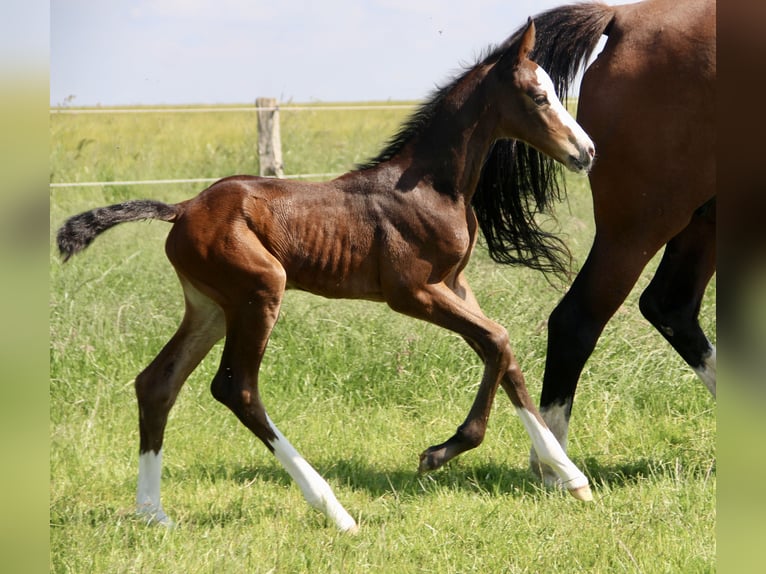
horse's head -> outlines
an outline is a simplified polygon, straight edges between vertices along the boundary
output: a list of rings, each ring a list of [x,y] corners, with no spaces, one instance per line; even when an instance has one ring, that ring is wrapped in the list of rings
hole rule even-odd
[[[593,163],[595,148],[593,142],[566,109],[558,98],[552,81],[544,69],[527,57],[535,43],[535,27],[531,18],[524,32],[507,48],[490,73],[498,81],[494,85],[503,95],[492,100],[498,102],[500,119],[498,127],[500,131],[499,137],[517,139],[525,142],[558,161],[572,171],[587,172]]]

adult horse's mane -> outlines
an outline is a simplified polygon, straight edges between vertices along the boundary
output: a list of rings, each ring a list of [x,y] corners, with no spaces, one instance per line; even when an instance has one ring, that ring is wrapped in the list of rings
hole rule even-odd
[[[560,164],[523,142],[507,139],[497,141],[488,155],[472,203],[490,255],[495,261],[506,264],[521,265],[546,272],[568,274],[571,262],[570,252],[561,239],[541,229],[537,221],[537,215],[545,212],[553,202],[560,200],[566,191]],[[592,28],[605,28],[586,17],[594,12],[594,5],[582,4],[551,10],[535,17],[536,45],[529,57],[546,70],[553,81],[559,97],[563,100],[580,68],[585,66],[596,45],[590,27],[584,30],[582,26],[560,26],[560,22],[587,21]]]

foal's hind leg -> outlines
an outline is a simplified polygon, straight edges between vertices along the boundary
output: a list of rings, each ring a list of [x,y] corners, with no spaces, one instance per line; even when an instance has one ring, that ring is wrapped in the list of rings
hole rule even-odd
[[[298,485],[309,505],[321,511],[342,531],[355,531],[358,525],[337,500],[330,486],[299,454],[268,417],[258,391],[259,368],[273,327],[277,320],[286,282],[285,274],[280,264],[263,250],[250,252],[236,263],[250,265],[248,270],[227,270],[228,286],[219,286],[228,302],[225,306],[227,321],[226,339],[219,369],[212,382],[211,390],[215,398],[228,407],[271,451]]]
[[[662,260],[653,279],[640,298],[640,308],[644,316],[649,320],[699,376],[714,397],[716,393],[716,358],[715,349],[703,332],[697,319],[705,289],[715,270],[716,259],[715,228],[715,200],[711,200],[696,212],[690,224],[667,244]]]
[[[162,508],[160,500],[160,483],[163,437],[169,411],[173,405],[182,386],[190,374],[212,347],[224,335],[224,320],[222,311],[214,302],[203,295],[181,277],[186,303],[186,311],[179,329],[149,366],[136,378],[135,387],[139,409],[140,452],[139,457],[139,471],[136,504],[138,514],[145,517],[148,521],[168,525],[172,524]]]

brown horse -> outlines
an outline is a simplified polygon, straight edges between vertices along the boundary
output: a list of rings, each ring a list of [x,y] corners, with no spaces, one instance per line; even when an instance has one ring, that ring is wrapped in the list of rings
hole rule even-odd
[[[432,470],[482,442],[496,389],[500,383],[517,409],[536,451],[577,499],[591,499],[587,478],[568,458],[535,409],[504,328],[484,316],[462,274],[476,241],[478,225],[470,203],[490,147],[500,138],[520,138],[573,170],[587,172],[595,153],[593,143],[563,107],[547,74],[526,56],[534,46],[535,28],[532,22],[427,101],[374,161],[327,183],[306,183],[238,175],[218,181],[192,199],[173,205],[148,200],[134,201],[97,209],[69,218],[58,232],[58,246],[65,259],[84,248],[99,234],[117,223],[152,218],[172,222],[165,250],[180,279],[186,302],[185,316],[177,332],[135,382],[139,411],[140,443],[137,511],[151,521],[170,524],[159,500],[163,437],[168,413],[187,377],[218,340],[226,336],[221,362],[211,386],[213,396],[227,406],[274,454],[300,487],[309,504],[325,513],[341,530],[357,529],[356,522],[338,502],[329,486],[287,441],[267,415],[258,392],[259,368],[286,289],[300,289],[331,298],[359,298],[385,302],[395,311],[430,322],[460,334],[483,360],[485,369],[474,405],[453,437],[421,454],[420,470]],[[523,229],[523,217],[518,229],[534,245],[535,227]]]
[[[603,329],[633,287],[647,263],[664,245],[665,251],[655,275],[640,299],[640,310],[695,371],[715,397],[716,353],[697,322],[702,296],[715,270],[716,174],[715,142],[716,0],[648,0],[642,3],[612,7],[595,2],[555,8],[536,17],[537,43],[531,57],[547,70],[560,94],[564,94],[603,34],[609,36],[602,52],[584,74],[578,101],[578,121],[593,139],[600,151],[590,173],[596,232],[591,251],[571,287],[550,316],[548,324],[548,345],[540,412],[564,448],[578,378]],[[503,198],[515,195],[514,185],[532,186],[540,197],[556,193],[556,165],[519,142],[499,142],[493,149],[472,202],[494,259],[503,262],[526,261],[502,226]],[[516,171],[511,188],[498,194],[493,173],[499,170]],[[548,250],[547,268],[565,267],[553,248]],[[555,483],[559,478],[543,466],[545,482]],[[538,453],[531,452],[532,467],[539,472]]]

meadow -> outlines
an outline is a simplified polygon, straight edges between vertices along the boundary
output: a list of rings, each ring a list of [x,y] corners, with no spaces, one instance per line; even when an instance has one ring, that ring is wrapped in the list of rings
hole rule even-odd
[[[595,501],[584,505],[562,492],[543,490],[528,470],[529,441],[505,394],[499,392],[484,443],[433,474],[417,474],[418,453],[450,436],[467,414],[483,369],[461,338],[368,302],[333,301],[289,291],[262,366],[261,393],[271,418],[308,461],[331,483],[339,500],[361,524],[358,536],[340,534],[307,504],[280,464],[207,390],[221,353],[220,343],[190,377],[170,415],[164,448],[163,505],[178,526],[171,530],[143,525],[133,514],[139,434],[133,380],[173,333],[183,312],[181,290],[162,249],[167,223],[135,223],[110,230],[81,255],[62,265],[52,246],[55,229],[71,214],[124,199],[147,197],[176,202],[200,191],[200,184],[51,188],[50,331],[50,571],[58,573],[111,572],[258,573],[457,572],[715,572],[716,405],[694,374],[639,314],[636,298],[651,276],[655,260],[606,329],[580,380],[570,431],[569,456],[591,479]],[[247,111],[198,114],[52,114],[50,120],[50,182],[216,177],[258,171],[256,117]],[[486,314],[506,326],[533,398],[539,396],[546,346],[545,320],[567,286],[531,270],[496,265],[479,245],[466,273]],[[282,112],[282,140],[286,174],[343,172],[374,155],[406,116],[406,110],[326,111]],[[582,262],[593,236],[588,180],[568,176],[568,195],[549,224],[565,238],[577,262]],[[701,315],[706,332],[715,339],[715,281],[704,299]]]

